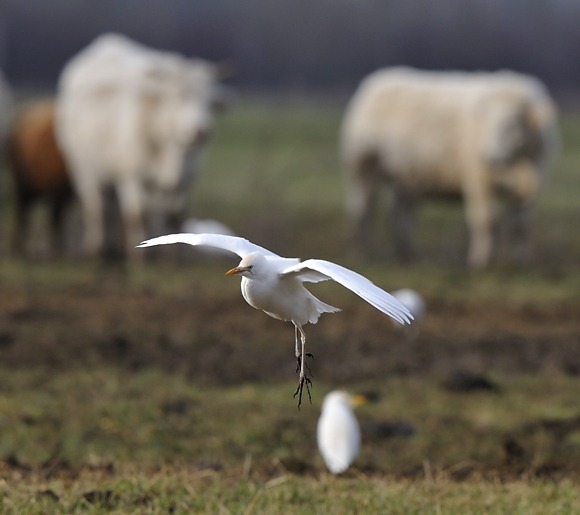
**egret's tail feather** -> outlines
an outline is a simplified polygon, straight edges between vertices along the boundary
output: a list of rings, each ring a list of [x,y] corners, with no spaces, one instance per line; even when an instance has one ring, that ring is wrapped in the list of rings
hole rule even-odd
[[[336,313],[341,311],[341,309],[330,305],[323,302],[316,297],[312,296],[316,307],[315,313],[312,314],[309,320],[309,322],[313,324],[317,322],[321,314],[326,313]]]

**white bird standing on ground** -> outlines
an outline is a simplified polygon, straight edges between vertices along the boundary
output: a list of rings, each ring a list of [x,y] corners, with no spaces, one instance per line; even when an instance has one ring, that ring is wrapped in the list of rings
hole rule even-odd
[[[228,250],[242,258],[238,266],[226,272],[226,275],[240,275],[242,296],[252,306],[277,319],[292,322],[295,328],[295,353],[299,375],[298,386],[294,396],[298,395],[298,406],[300,408],[304,384],[310,399],[310,389],[311,379],[305,374],[305,358],[312,355],[305,352],[306,338],[303,327],[307,322],[316,323],[322,313],[333,313],[341,310],[319,300],[303,286],[304,281],[314,283],[332,279],[355,293],[379,310],[402,323],[410,323],[413,317],[407,308],[396,299],[364,277],[346,268],[325,260],[309,259],[302,262],[297,258],[284,258],[243,238],[213,234],[194,234],[183,233],[162,236],[150,239],[141,243],[137,247],[145,247],[168,244],[183,243],[195,246],[202,245]]]
[[[358,455],[360,449],[361,437],[359,425],[353,412],[352,408],[366,402],[365,397],[360,395],[351,395],[344,391],[336,390],[327,394],[323,401],[322,410],[317,426],[317,436],[318,448],[327,467],[332,474],[339,474],[347,470]]]
[[[415,322],[417,322],[422,319],[425,314],[426,310],[425,302],[422,296],[416,291],[409,288],[404,288],[393,292],[392,291],[392,296],[398,300],[410,311],[414,318]]]

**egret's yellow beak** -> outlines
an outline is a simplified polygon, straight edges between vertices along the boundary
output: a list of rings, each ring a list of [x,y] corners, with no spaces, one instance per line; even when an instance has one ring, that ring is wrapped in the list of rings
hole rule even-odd
[[[364,395],[358,394],[356,395],[352,395],[351,398],[351,402],[353,407],[356,407],[367,403],[367,399]]]
[[[229,275],[235,275],[249,270],[251,268],[249,267],[243,267],[237,266],[239,267],[235,267],[227,271],[225,275],[231,276]]]

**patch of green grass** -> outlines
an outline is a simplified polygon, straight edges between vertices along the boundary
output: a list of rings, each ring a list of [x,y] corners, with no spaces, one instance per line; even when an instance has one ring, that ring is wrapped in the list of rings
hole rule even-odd
[[[576,480],[538,480],[527,477],[527,473],[506,482],[498,471],[479,480],[477,473],[466,481],[456,481],[455,472],[489,459],[501,464],[501,436],[538,415],[564,418],[575,412],[576,381],[551,382],[549,377],[522,379],[508,383],[508,396],[499,398],[482,395],[465,399],[439,391],[436,386],[398,381],[389,384],[389,397],[377,405],[367,405],[359,415],[362,425],[372,417],[405,417],[417,426],[417,436],[383,441],[365,440],[358,464],[343,478],[327,475],[315,448],[314,431],[318,402],[298,413],[288,400],[292,385],[265,388],[258,385],[204,390],[178,377],[149,372],[124,377],[118,370],[103,370],[86,374],[64,374],[58,378],[29,381],[3,370],[2,390],[17,392],[0,407],[2,453],[17,465],[0,465],[0,510],[4,513],[168,513],[351,513],[363,511],[371,513],[572,513],[580,491]],[[534,467],[542,465],[549,442],[545,439],[533,441]],[[297,474],[287,468],[297,459],[310,467],[306,475]],[[397,473],[402,468],[415,467],[419,472],[408,480]],[[530,411],[529,399],[535,399]]]
[[[41,371],[2,371],[0,413],[0,455],[9,458],[16,465],[0,467],[0,511],[7,513],[68,513],[87,510],[91,513],[117,512],[130,513],[145,512],[256,513],[384,512],[395,513],[566,513],[580,491],[572,481],[547,482],[524,479],[506,484],[501,481],[481,482],[474,478],[462,483],[452,479],[456,470],[482,463],[502,463],[501,436],[517,431],[524,424],[539,417],[565,419],[576,414],[577,381],[559,376],[525,377],[504,380],[505,395],[483,394],[465,397],[443,391],[434,383],[398,379],[387,381],[385,398],[358,410],[364,437],[363,450],[355,468],[344,477],[333,477],[326,473],[316,449],[315,428],[322,394],[329,386],[316,384],[314,403],[298,411],[291,400],[292,385],[247,384],[231,388],[203,389],[185,378],[152,370],[129,374],[122,370],[104,369],[50,375]],[[366,423],[383,419],[404,419],[416,426],[416,436],[377,440],[365,434]],[[535,468],[552,458],[546,439],[531,442]],[[404,479],[399,472],[415,467],[419,470],[415,479]],[[303,476],[292,472],[293,463],[301,463],[309,472]]]
[[[0,509],[5,513],[177,513],[301,514],[332,513],[342,514],[359,513],[390,513],[404,515],[414,513],[484,514],[488,513],[534,515],[573,513],[579,492],[577,486],[569,482],[555,483],[500,483],[484,484],[476,482],[455,483],[441,477],[413,481],[364,478],[333,478],[325,475],[318,478],[302,478],[282,473],[267,481],[244,478],[238,473],[204,473],[184,467],[180,468],[163,468],[157,471],[120,470],[118,476],[103,478],[96,474],[85,474],[72,484],[62,480],[38,480],[31,483],[27,489],[15,488],[7,495],[0,494]]]
[[[312,406],[307,404],[298,412],[292,397],[295,384],[263,385],[254,383],[228,388],[202,388],[184,377],[154,370],[132,373],[116,368],[98,368],[54,375],[47,371],[3,371],[0,387],[5,394],[0,404],[3,426],[0,442],[0,456],[17,456],[19,462],[39,467],[54,453],[72,465],[81,465],[96,457],[102,461],[154,464],[165,461],[221,463],[228,467],[241,466],[250,455],[256,463],[292,457],[319,469],[320,461],[315,450],[314,431],[322,395],[330,386],[317,383]],[[385,418],[406,419],[418,429],[418,436],[409,440],[369,444],[362,457],[386,471],[425,459],[446,464],[481,458],[485,462],[501,453],[497,437],[538,418],[571,419],[576,413],[576,379],[560,376],[543,376],[504,378],[502,382],[506,391],[502,396],[484,393],[465,396],[443,391],[436,382],[395,378],[382,385],[386,397],[379,402],[362,407],[358,412],[362,422]]]
[[[343,215],[342,176],[337,157],[338,129],[342,112],[336,108],[308,108],[298,105],[262,106],[249,102],[238,106],[220,120],[193,193],[191,211],[201,217],[217,218],[232,226],[235,231],[278,248],[279,253],[290,253],[309,248],[313,251],[322,249],[340,239]]]

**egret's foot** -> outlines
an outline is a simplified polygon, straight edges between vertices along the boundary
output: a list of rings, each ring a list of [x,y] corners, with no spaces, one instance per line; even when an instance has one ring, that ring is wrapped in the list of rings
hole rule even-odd
[[[302,398],[304,386],[306,386],[307,391],[310,403],[312,404],[310,386],[312,383],[311,379],[307,376],[302,376],[299,380],[298,386],[294,394],[294,399],[298,394],[298,409],[300,409]]]
[[[299,373],[301,369],[301,356],[297,356],[296,358],[297,362],[296,369],[296,373]],[[314,359],[314,357],[312,353],[306,353],[305,356],[310,358]],[[308,373],[311,373],[311,370],[305,361],[305,366],[308,371]]]

